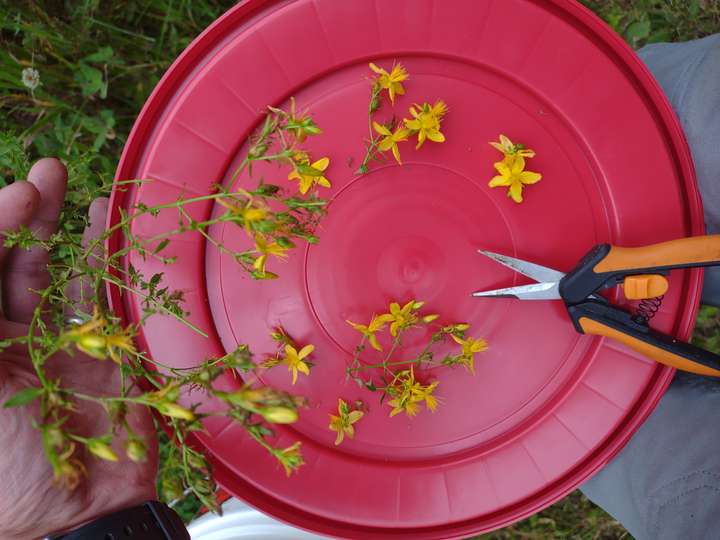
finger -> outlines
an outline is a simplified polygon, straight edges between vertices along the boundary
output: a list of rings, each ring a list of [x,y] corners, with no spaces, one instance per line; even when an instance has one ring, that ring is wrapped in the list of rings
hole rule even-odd
[[[29,322],[40,298],[34,291],[48,287],[50,280],[47,265],[49,261],[49,254],[40,247],[35,247],[30,250],[15,250],[9,255],[4,269],[3,290],[3,301],[6,317],[17,322]],[[29,227],[39,239],[46,240],[55,232],[65,195],[67,183],[67,170],[59,160],[52,158],[45,158],[34,164],[28,175],[28,181],[35,185],[40,194],[40,202]]]
[[[67,316],[87,314],[92,313],[92,305],[95,299],[94,281],[83,276],[74,280],[69,284],[67,294],[72,303],[72,307],[68,306],[66,312]],[[82,245],[87,248],[94,242],[101,238],[105,230],[105,225],[108,208],[108,198],[96,198],[91,204],[88,213],[89,223],[83,234]],[[98,242],[87,260],[88,265],[94,268],[100,268],[103,264],[104,247],[102,242]]]
[[[32,184],[28,182],[16,182],[0,189],[0,231],[15,231],[22,225],[27,225],[31,220],[40,200],[40,195],[36,187]],[[0,265],[10,250],[3,245],[0,245]]]

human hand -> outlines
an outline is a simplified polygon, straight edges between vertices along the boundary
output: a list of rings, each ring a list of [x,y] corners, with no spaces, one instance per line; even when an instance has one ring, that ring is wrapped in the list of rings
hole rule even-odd
[[[157,444],[153,443],[144,462],[136,464],[125,457],[121,439],[113,442],[120,461],[116,463],[93,458],[78,448],[76,455],[82,465],[76,464],[78,472],[85,470],[77,488],[71,491],[53,481],[53,471],[44,454],[41,433],[31,425],[40,408],[32,405],[0,410],[0,478],[4,482],[0,494],[0,540],[39,538],[50,533],[72,529],[99,516],[156,498]],[[48,239],[56,229],[66,189],[67,171],[57,159],[43,159],[35,164],[28,175],[28,182],[17,182],[0,190],[0,231],[12,231],[25,224],[41,239]],[[27,335],[29,322],[40,297],[32,291],[42,289],[49,284],[50,277],[47,271],[48,253],[38,247],[28,251],[0,247],[0,270],[2,274],[2,300],[3,314],[0,318],[0,338]],[[49,377],[61,379],[63,387],[90,394],[96,394],[99,389],[120,387],[120,374],[117,365],[109,361],[103,362],[82,354],[71,356],[61,352],[52,357],[46,366]],[[0,405],[23,388],[38,385],[27,351],[17,346],[0,352]],[[101,405],[85,401],[77,403],[77,410],[66,426],[88,438],[101,437],[109,431],[110,423]],[[151,417],[145,408],[131,407],[128,412],[128,420],[134,432],[148,442],[156,439]],[[90,223],[84,237],[86,241],[99,237],[104,230],[107,199],[96,199],[90,207]]]

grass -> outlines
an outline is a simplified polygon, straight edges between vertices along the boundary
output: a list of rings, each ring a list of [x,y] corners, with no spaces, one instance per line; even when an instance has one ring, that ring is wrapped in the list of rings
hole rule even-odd
[[[76,205],[86,205],[98,194],[107,193],[117,161],[130,129],[147,96],[173,60],[197,34],[235,2],[214,0],[130,0],[122,2],[103,2],[99,0],[19,0],[15,2],[0,0],[0,185],[25,176],[29,163],[24,155],[34,158],[51,155],[64,159],[71,168],[70,196]],[[635,48],[651,42],[692,39],[720,31],[720,2],[716,0],[583,0],[584,4],[593,9]],[[617,522],[576,492],[545,511],[511,527],[477,538],[488,539],[573,539],[594,540],[631,538]],[[720,319],[716,309],[702,310],[695,340],[711,349],[720,350]],[[23,69],[37,69],[40,84],[32,91],[22,84]],[[197,511],[197,502],[185,499],[178,507],[186,519]],[[82,224],[65,224],[77,228]]]

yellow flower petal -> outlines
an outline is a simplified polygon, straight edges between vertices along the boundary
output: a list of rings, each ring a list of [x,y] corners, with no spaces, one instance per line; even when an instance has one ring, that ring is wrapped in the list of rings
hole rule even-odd
[[[383,152],[386,151],[395,146],[395,142],[392,140],[391,136],[390,136],[381,140],[378,144],[378,149]]]
[[[520,181],[524,184],[530,185],[536,183],[542,179],[542,175],[538,173],[527,171],[523,171],[520,175]]]
[[[491,180],[488,185],[491,187],[506,186],[510,185],[511,183],[509,179],[503,176],[496,176],[491,179]]]
[[[514,150],[514,146],[511,140],[506,136],[502,134],[500,134],[499,138],[501,146],[501,151],[505,152],[506,153],[510,153]]]
[[[521,155],[517,155],[511,167],[512,174],[517,175],[523,171],[525,167],[525,159]]]
[[[380,124],[374,121],[373,122],[373,128],[379,133],[386,136],[390,136],[391,132],[387,127]]]
[[[510,177],[512,173],[510,168],[506,163],[502,162],[495,162],[493,165],[499,174],[505,177]]]
[[[509,192],[510,197],[517,203],[521,203],[523,201],[522,192],[522,182],[513,182],[510,187]]]
[[[348,421],[352,424],[353,424],[358,421],[364,416],[364,412],[362,411],[357,410],[350,412],[348,416]]]
[[[328,157],[324,157],[314,162],[311,166],[315,169],[316,169],[320,171],[324,171],[326,170],[328,166],[330,161]]]
[[[423,144],[427,136],[426,131],[421,129],[418,133],[418,142],[416,146],[416,150],[420,148]]]
[[[308,365],[305,362],[299,361],[296,366],[298,371],[306,375],[310,375],[310,370]]]
[[[383,69],[379,67],[375,64],[371,62],[369,65],[370,69],[374,72],[380,75],[387,75],[388,73]]]
[[[313,183],[313,177],[307,176],[302,176],[300,182],[299,190],[302,194],[306,194],[309,190],[311,187]]]
[[[376,350],[382,352],[383,348],[379,345],[376,334],[370,334],[368,337],[370,345]]]
[[[439,131],[435,130],[431,130],[427,132],[427,138],[434,142],[436,142],[441,143],[445,141],[445,136]]]
[[[314,350],[314,345],[310,344],[302,348],[299,353],[298,356],[299,359],[302,359],[306,357],[311,354]]]
[[[398,147],[396,144],[393,144],[391,148],[392,148],[392,153],[398,164],[402,165],[402,163]]]

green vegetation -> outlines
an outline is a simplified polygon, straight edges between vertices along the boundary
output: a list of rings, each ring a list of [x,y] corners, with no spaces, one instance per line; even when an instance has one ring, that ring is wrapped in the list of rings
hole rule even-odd
[[[25,176],[31,159],[52,155],[65,159],[70,168],[69,198],[62,225],[71,232],[82,231],[84,210],[95,196],[107,194],[117,161],[130,129],[147,96],[170,64],[195,36],[235,2],[215,0],[130,0],[122,2],[103,2],[97,0],[0,1],[0,186]],[[720,31],[720,2],[716,0],[583,0],[584,4],[598,13],[635,48],[656,41],[688,40]],[[630,538],[621,526],[577,492],[538,515],[506,529],[479,538],[486,539],[576,539],[591,540]],[[720,319],[717,310],[706,308],[700,314],[696,339],[703,346],[720,351]],[[198,502],[186,498],[177,507],[188,520],[198,510]]]

